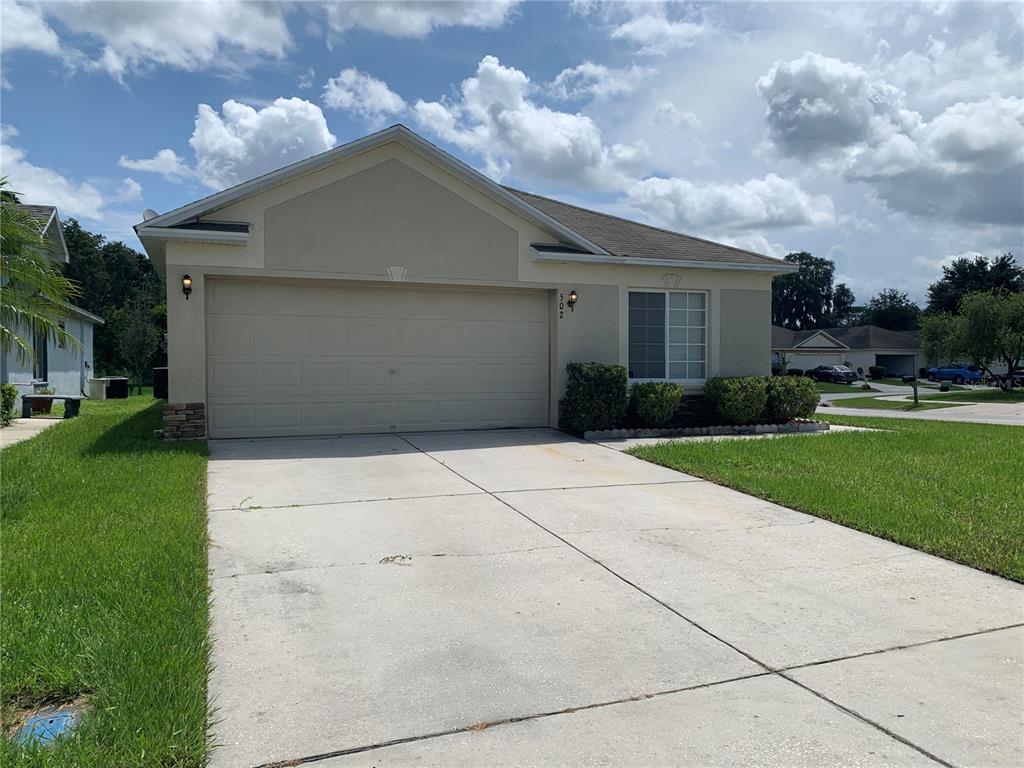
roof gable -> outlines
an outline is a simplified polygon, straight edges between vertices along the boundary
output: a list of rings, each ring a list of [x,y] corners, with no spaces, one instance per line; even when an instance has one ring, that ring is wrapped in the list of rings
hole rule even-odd
[[[176,229],[242,200],[354,156],[392,142],[398,142],[429,159],[465,182],[560,240],[588,252],[608,254],[603,248],[523,200],[508,190],[446,152],[440,149],[402,125],[395,125],[378,132],[237,185],[138,224],[135,228],[140,237],[159,237],[169,229]]]

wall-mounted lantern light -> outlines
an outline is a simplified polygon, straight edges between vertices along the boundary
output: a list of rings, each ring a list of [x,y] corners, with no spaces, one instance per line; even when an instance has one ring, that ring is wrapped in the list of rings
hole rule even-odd
[[[571,311],[574,311],[574,307],[578,300],[578,294],[576,290],[572,289],[569,293],[567,298],[566,303],[569,307]]]
[[[192,277],[188,274],[184,274],[181,280],[182,291],[185,296],[186,300],[188,300],[190,295],[192,292]]]

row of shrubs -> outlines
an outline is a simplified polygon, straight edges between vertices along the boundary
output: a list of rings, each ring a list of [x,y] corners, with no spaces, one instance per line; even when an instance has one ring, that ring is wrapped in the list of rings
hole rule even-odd
[[[630,426],[657,428],[672,423],[680,408],[684,393],[682,386],[669,382],[639,382],[629,386],[626,368],[620,365],[593,363],[569,363],[567,367],[568,378],[565,395],[559,404],[559,424],[562,429],[575,432],[614,429]],[[732,424],[779,423],[811,416],[819,403],[819,393],[813,381],[803,377],[752,376],[748,377],[710,379],[703,389],[721,420]]]
[[[750,376],[746,377],[710,379],[705,386],[705,394],[713,401],[717,413],[731,424],[784,423],[797,418],[809,418],[815,411],[820,399],[820,395],[814,381],[805,377]]]

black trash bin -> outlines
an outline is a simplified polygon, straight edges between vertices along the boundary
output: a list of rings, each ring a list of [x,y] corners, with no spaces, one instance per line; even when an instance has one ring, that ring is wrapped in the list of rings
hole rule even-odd
[[[153,369],[154,382],[153,393],[155,399],[168,400],[168,367],[158,367]]]
[[[105,377],[106,383],[106,399],[125,399],[129,397],[130,392],[129,385],[129,381],[127,377]]]

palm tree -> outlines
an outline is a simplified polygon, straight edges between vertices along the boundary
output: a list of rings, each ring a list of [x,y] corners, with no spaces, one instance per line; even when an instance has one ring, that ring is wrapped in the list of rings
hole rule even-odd
[[[19,207],[16,194],[7,189],[7,178],[0,178],[0,349],[5,355],[14,350],[19,362],[23,363],[34,358],[33,339],[44,336],[48,340],[80,346],[80,342],[68,333],[61,324],[71,300],[79,295],[77,284],[63,275],[38,222]]]

